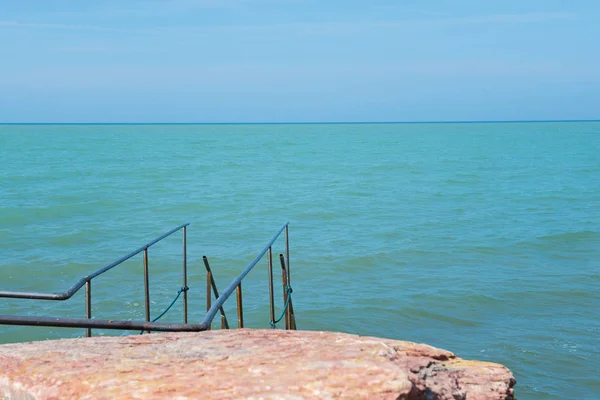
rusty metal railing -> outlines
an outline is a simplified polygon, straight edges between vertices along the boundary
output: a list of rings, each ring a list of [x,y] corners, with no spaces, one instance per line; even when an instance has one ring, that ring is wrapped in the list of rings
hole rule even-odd
[[[214,285],[214,277],[206,256],[203,257],[207,274],[207,313],[201,323],[206,325],[207,330],[211,329],[212,322],[218,312],[220,312],[222,321],[221,326],[226,329],[229,327],[223,306],[229,297],[235,290],[237,303],[238,328],[244,328],[242,280],[258,263],[267,253],[269,281],[270,315],[270,321],[275,321],[275,316],[272,249],[273,245],[282,234],[284,235],[285,245],[285,253],[280,255],[282,271],[282,279],[284,283],[284,304],[287,300],[287,292],[286,288],[290,287],[289,258],[290,260],[289,247],[289,223],[285,223],[279,230],[265,247],[242,272],[238,277],[233,280],[220,297],[216,289],[216,285]],[[296,323],[292,303],[290,298],[289,305],[286,309],[286,329],[296,329]],[[215,292],[216,299],[214,304],[211,300],[213,289]]]
[[[167,324],[149,324],[150,320],[149,264],[149,248],[177,231],[182,231],[183,251],[183,280],[184,324],[187,324],[188,305],[187,288],[187,227],[191,224],[185,223],[169,231],[136,250],[98,270],[80,279],[63,293],[52,293],[9,291],[0,291],[0,298],[30,299],[63,301],[69,299],[85,285],[86,313],[86,322],[77,324],[78,319],[57,318],[29,317],[0,315],[0,324],[16,325],[59,326],[57,321],[63,321],[65,327],[86,327],[86,337],[91,337],[93,327],[108,329],[124,329],[119,327],[132,325],[133,321],[110,321],[92,320],[92,280],[137,255],[143,252],[144,277],[145,311],[146,323],[140,323],[145,326],[154,326],[158,330],[163,330]]]
[[[0,315],[0,325],[40,326],[55,327],[86,328],[86,336],[91,336],[91,328],[126,330],[161,331],[210,331],[212,322],[218,312],[221,312],[221,329],[230,329],[223,306],[234,291],[236,291],[238,324],[239,329],[244,326],[242,297],[242,281],[266,254],[268,259],[270,310],[270,322],[275,321],[274,303],[272,247],[283,233],[285,242],[285,251],[280,257],[284,295],[286,329],[297,329],[291,296],[290,276],[289,263],[289,223],[284,224],[252,262],[230,284],[220,296],[207,257],[202,256],[207,274],[207,313],[199,324],[188,324],[187,267],[187,229],[189,222],[175,228],[125,256],[79,280],[63,293],[52,293],[5,291],[0,291],[0,298],[32,299],[43,300],[68,300],[85,285],[86,289],[86,318],[39,317],[4,315]],[[91,281],[95,278],[136,255],[143,252],[145,301],[146,321],[102,320],[91,318]],[[149,247],[180,230],[183,234],[183,278],[184,324],[159,323],[150,321],[150,305],[148,251]],[[215,303],[211,302],[213,293],[216,298]]]

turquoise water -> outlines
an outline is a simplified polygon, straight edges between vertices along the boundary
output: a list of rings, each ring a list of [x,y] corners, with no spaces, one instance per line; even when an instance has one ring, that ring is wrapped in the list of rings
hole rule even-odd
[[[536,123],[298,125],[0,125],[0,290],[63,291],[80,277],[116,259],[182,222],[191,222],[188,237],[191,319],[196,322],[203,316],[205,287],[201,255],[209,256],[219,288],[224,288],[254,257],[283,223],[290,220],[292,285],[299,329],[334,330],[422,342],[454,351],[461,357],[505,363],[516,375],[519,399],[600,398],[600,122],[580,123]],[[142,259],[138,256],[94,281],[94,316],[100,318],[144,319]],[[150,250],[152,309],[154,317],[169,303],[181,285],[181,236],[176,234]],[[266,259],[244,280],[245,325],[268,328],[268,300]],[[0,314],[84,316],[84,291],[65,302],[0,300]],[[82,329],[0,327],[0,343],[80,336]],[[182,307],[179,302],[163,320],[181,322]],[[230,300],[227,310],[233,324],[235,300]],[[280,240],[274,251],[284,250]]]

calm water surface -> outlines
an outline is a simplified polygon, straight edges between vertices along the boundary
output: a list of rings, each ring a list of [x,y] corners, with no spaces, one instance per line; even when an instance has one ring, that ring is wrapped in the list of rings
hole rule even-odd
[[[291,262],[296,314],[300,329],[333,330],[422,342],[455,351],[459,356],[504,363],[516,374],[519,399],[600,399],[600,123],[563,123],[307,125],[0,125],[0,285],[6,290],[63,291],[83,275],[109,263],[180,223],[191,221],[188,238],[191,320],[202,318],[205,296],[202,254],[209,257],[220,289],[248,264],[284,222],[291,221]],[[144,319],[142,261],[140,255],[94,281],[94,316],[98,318]],[[165,240],[150,250],[152,309],[154,317],[169,303],[181,285],[181,240],[179,235]],[[244,302],[248,327],[269,327],[266,260],[246,278]],[[84,292],[65,302],[0,300],[0,314],[84,316]],[[0,343],[80,336],[83,330],[0,327]],[[163,320],[181,322],[182,307],[179,302]],[[227,308],[233,318],[235,300]],[[274,251],[284,250],[280,240]]]

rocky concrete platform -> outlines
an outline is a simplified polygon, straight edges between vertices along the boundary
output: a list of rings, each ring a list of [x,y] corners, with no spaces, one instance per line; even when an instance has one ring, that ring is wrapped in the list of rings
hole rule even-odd
[[[422,344],[329,332],[321,332],[242,329],[193,333],[156,334],[139,336],[85,338],[0,345],[0,399],[279,399],[391,399],[454,400],[513,399],[514,376],[506,367],[493,363],[462,360],[450,352]]]

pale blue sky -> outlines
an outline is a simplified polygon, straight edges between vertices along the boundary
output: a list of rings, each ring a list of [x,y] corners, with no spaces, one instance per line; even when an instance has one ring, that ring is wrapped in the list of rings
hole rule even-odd
[[[127,0],[114,1],[56,0],[0,0],[0,122],[241,122],[507,120],[574,119],[600,119],[600,0],[559,0],[347,1],[331,0]]]

